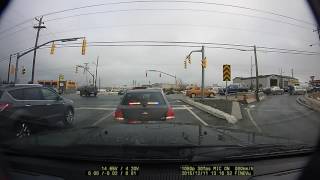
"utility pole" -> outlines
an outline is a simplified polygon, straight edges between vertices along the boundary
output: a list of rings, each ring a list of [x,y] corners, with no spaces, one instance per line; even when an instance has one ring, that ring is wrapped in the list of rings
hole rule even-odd
[[[251,79],[250,77],[251,81],[251,85],[250,88],[252,91],[253,87],[253,83],[252,70],[253,65],[252,64],[252,55],[251,57],[251,66],[250,70],[251,74]]]
[[[203,102],[204,99],[204,81],[205,69],[203,68],[205,68],[202,64],[201,68],[202,66],[202,76],[201,91],[201,98]],[[204,55],[205,51],[204,53],[204,47],[203,45],[201,50],[202,56],[202,62],[205,58],[205,53]]]
[[[101,85],[100,76],[99,77],[99,91],[101,89]]]
[[[10,74],[11,62],[12,54],[10,54],[10,56],[8,68],[7,81],[8,85],[9,83],[10,78]]]
[[[283,72],[281,67],[280,69],[280,73],[281,81],[281,88],[284,89],[284,81],[283,83],[284,79],[283,76],[284,70]]]
[[[98,78],[97,73],[98,75],[97,71],[98,67],[99,56],[97,57],[96,66],[96,73],[95,80],[94,85],[95,83],[95,88],[97,88],[97,76]]]
[[[293,67],[291,70],[291,76],[293,79]]]
[[[18,71],[19,59],[19,53],[17,53],[16,65],[15,69],[15,73],[14,84],[16,84],[18,79],[17,80],[18,76],[17,78]]]
[[[43,28],[47,28],[41,24],[45,24],[42,21],[43,17],[43,15],[40,19],[36,18],[34,19],[38,21],[38,26],[34,26],[35,29],[37,29],[36,42],[35,40],[34,54],[33,58],[32,71],[31,83],[34,83],[34,74],[35,68],[36,52],[38,44],[39,35],[40,31]]]
[[[256,51],[256,47],[254,44],[254,51],[255,59],[256,73],[256,100],[259,101],[260,101],[258,93],[259,93],[259,84],[258,69],[257,56]]]

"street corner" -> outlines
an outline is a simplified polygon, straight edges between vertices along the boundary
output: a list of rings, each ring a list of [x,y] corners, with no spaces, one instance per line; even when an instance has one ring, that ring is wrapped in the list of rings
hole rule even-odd
[[[296,99],[297,103],[315,111],[316,111],[320,112],[320,93],[319,92],[315,93],[307,94],[303,96],[298,96]]]

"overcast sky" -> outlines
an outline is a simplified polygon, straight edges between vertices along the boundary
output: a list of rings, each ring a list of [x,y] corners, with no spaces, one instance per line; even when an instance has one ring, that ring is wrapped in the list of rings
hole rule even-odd
[[[302,0],[230,0],[226,1],[218,0],[210,0],[209,2],[230,4],[269,11],[299,19],[310,23],[304,23],[273,15],[238,8],[192,3],[177,3],[162,2],[121,4],[98,6],[49,15],[43,17],[46,28],[40,31],[39,44],[55,39],[85,36],[88,42],[105,41],[128,41],[132,40],[161,41],[186,41],[243,44],[320,52],[318,34],[313,32],[315,23],[307,4]],[[158,73],[149,73],[146,79],[144,70],[155,69],[175,75],[184,82],[201,84],[200,52],[192,55],[192,64],[184,69],[183,61],[188,53],[199,48],[183,47],[88,47],[86,55],[81,55],[81,48],[57,48],[55,54],[50,56],[50,49],[41,49],[37,51],[35,79],[57,79],[58,74],[64,74],[66,80],[75,80],[81,84],[85,83],[85,76],[81,73],[75,74],[75,65],[88,62],[92,72],[94,68],[93,62],[100,56],[99,75],[103,86],[132,84],[133,79],[141,84],[161,82],[174,82],[172,78],[164,76],[160,78]],[[23,24],[14,28],[10,27],[40,15],[56,11],[90,5],[114,2],[118,1],[53,0],[14,0],[3,15],[0,22],[0,76],[3,81],[7,78],[7,71],[8,61],[1,61],[12,53],[34,46],[36,31],[32,27],[37,21],[30,20]],[[291,75],[291,68],[295,69],[293,74],[302,82],[308,81],[311,74],[320,79],[320,66],[319,55],[301,55],[258,52],[259,74],[279,74],[282,67],[285,75]],[[208,67],[205,73],[205,81],[208,86],[214,83],[222,84],[222,64],[231,64],[232,78],[238,76],[245,77],[250,76],[250,57],[254,58],[253,51],[246,52],[234,50],[214,49],[205,48],[205,54],[208,60]],[[22,84],[31,79],[31,68],[33,52],[21,58],[20,65],[28,69],[25,75],[19,74],[19,79]],[[101,13],[58,19],[60,18],[74,15],[101,12]],[[312,48],[309,44],[315,44]]]

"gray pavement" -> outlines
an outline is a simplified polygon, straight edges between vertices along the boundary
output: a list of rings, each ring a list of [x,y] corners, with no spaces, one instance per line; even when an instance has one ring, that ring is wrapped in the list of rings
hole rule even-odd
[[[302,141],[310,143],[316,143],[319,135],[320,123],[320,113],[309,109],[303,106],[296,102],[296,98],[299,96],[292,96],[285,94],[286,95],[269,96],[264,100],[258,103],[255,103],[248,105],[242,107],[242,112],[244,116],[245,121],[239,121],[237,126],[242,129],[250,129],[259,132],[275,136],[279,136]]]
[[[282,95],[276,96],[268,96],[265,100],[248,105],[240,104],[243,118],[233,125],[222,119],[216,117],[204,112],[181,101],[174,95],[168,95],[168,100],[174,109],[176,118],[173,120],[176,122],[198,124],[203,126],[224,127],[229,127],[262,133],[274,136],[278,136],[311,143],[315,143],[318,137],[320,125],[320,113],[311,110],[297,103],[296,100],[297,96]],[[100,95],[96,97],[81,97],[75,94],[64,95],[67,98],[72,99],[75,103],[75,117],[74,128],[80,127],[95,126],[106,127],[111,124],[117,123],[113,118],[112,114],[117,105],[119,104],[121,96],[107,95]]]

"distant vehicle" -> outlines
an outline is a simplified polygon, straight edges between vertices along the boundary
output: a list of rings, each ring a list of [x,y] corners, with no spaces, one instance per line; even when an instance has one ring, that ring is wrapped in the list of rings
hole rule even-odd
[[[133,90],[128,90],[121,101],[114,114],[114,117],[116,121],[128,123],[140,123],[152,121],[170,121],[175,118],[174,112],[162,90],[160,89],[137,89]]]
[[[118,95],[124,95],[127,90],[120,90],[119,92],[118,90]]]
[[[98,90],[95,86],[91,85],[87,86],[83,86],[79,87],[80,95],[81,96],[90,96],[92,94],[95,96],[97,96],[98,92]]]
[[[145,86],[139,86],[141,87],[137,86],[139,87],[135,87],[131,88],[134,90],[135,89],[147,89],[147,87]]]
[[[222,88],[217,86],[215,87],[208,87],[208,91],[210,91],[214,93],[215,94],[219,94],[219,89]]]
[[[62,121],[66,127],[72,125],[74,118],[74,112],[73,101],[67,99],[62,97],[56,92],[52,89],[35,84],[31,85],[14,85],[10,86],[0,87],[0,128],[10,129],[15,131],[17,137],[29,136],[31,133],[33,125],[47,125],[49,126],[54,125],[58,122]]]
[[[232,84],[228,86],[227,89],[227,93],[230,94],[234,94],[240,92],[247,92],[250,90],[247,88],[243,87],[239,84]],[[222,88],[224,89],[220,89],[219,94],[221,95],[225,95],[226,91],[226,88]]]
[[[201,88],[199,87],[189,87],[191,88],[187,89],[186,94],[186,96],[188,96],[192,98],[196,97],[197,96],[201,96]],[[214,97],[216,94],[214,92],[207,88],[205,88],[204,91],[204,96],[209,97]]]
[[[292,94],[297,95],[302,95],[306,94],[307,90],[305,87],[301,86],[293,86],[293,90]]]
[[[278,86],[272,86],[270,89],[272,95],[283,95],[284,94],[284,90],[282,89]]]

